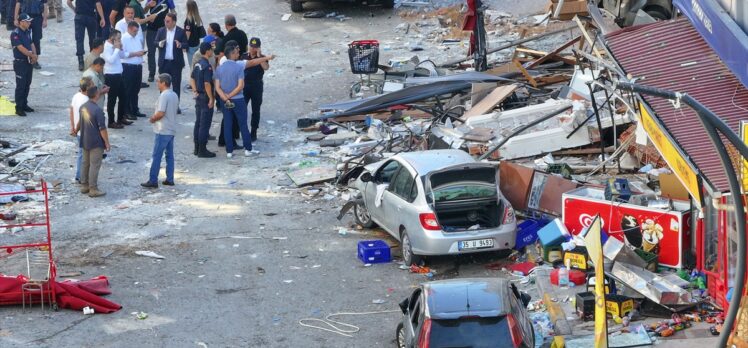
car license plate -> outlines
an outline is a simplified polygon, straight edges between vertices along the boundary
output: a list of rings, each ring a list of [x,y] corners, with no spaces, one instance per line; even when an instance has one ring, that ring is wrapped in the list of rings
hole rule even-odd
[[[481,239],[477,240],[458,241],[458,250],[475,249],[490,248],[494,246],[494,239]]]

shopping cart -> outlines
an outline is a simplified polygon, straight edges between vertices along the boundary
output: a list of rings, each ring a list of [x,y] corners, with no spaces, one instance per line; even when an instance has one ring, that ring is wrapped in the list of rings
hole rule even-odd
[[[352,98],[360,92],[364,87],[373,88],[376,93],[382,93],[384,81],[372,80],[371,76],[379,71],[379,42],[376,40],[358,40],[349,44],[348,52],[352,73],[359,75],[359,80],[352,85],[350,89],[350,97]]]

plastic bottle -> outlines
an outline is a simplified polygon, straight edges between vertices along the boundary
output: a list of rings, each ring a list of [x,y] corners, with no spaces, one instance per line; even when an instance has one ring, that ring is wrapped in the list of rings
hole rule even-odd
[[[558,283],[560,287],[567,287],[569,284],[569,276],[568,269],[564,266],[562,266],[559,270],[558,274],[559,280],[558,278]]]

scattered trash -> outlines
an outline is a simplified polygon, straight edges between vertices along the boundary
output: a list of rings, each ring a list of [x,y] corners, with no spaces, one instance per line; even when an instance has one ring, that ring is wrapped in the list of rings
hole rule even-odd
[[[82,309],[84,315],[91,315],[95,313],[95,310],[92,308],[87,306]]]
[[[136,319],[140,320],[144,320],[148,318],[149,314],[141,311],[142,312],[132,312],[131,314],[135,316]]]
[[[141,251],[135,251],[135,254],[142,256],[154,258],[159,259],[165,259],[165,257],[156,253],[152,251],[145,251],[139,250]]]

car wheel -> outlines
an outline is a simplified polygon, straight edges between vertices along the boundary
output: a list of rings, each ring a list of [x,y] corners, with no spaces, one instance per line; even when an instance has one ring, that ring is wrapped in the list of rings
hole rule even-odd
[[[402,322],[398,324],[396,332],[396,339],[397,347],[400,348],[406,348],[405,339],[405,330]]]
[[[422,262],[422,257],[418,255],[413,254],[411,242],[406,230],[403,230],[401,236],[401,245],[403,261],[406,266],[416,265]]]
[[[376,225],[371,218],[370,214],[364,204],[357,203],[354,207],[354,214],[356,223],[360,225],[365,228],[371,228]]]
[[[291,11],[299,13],[299,12],[303,12],[303,5],[302,1],[298,0],[290,0],[291,4]]]

